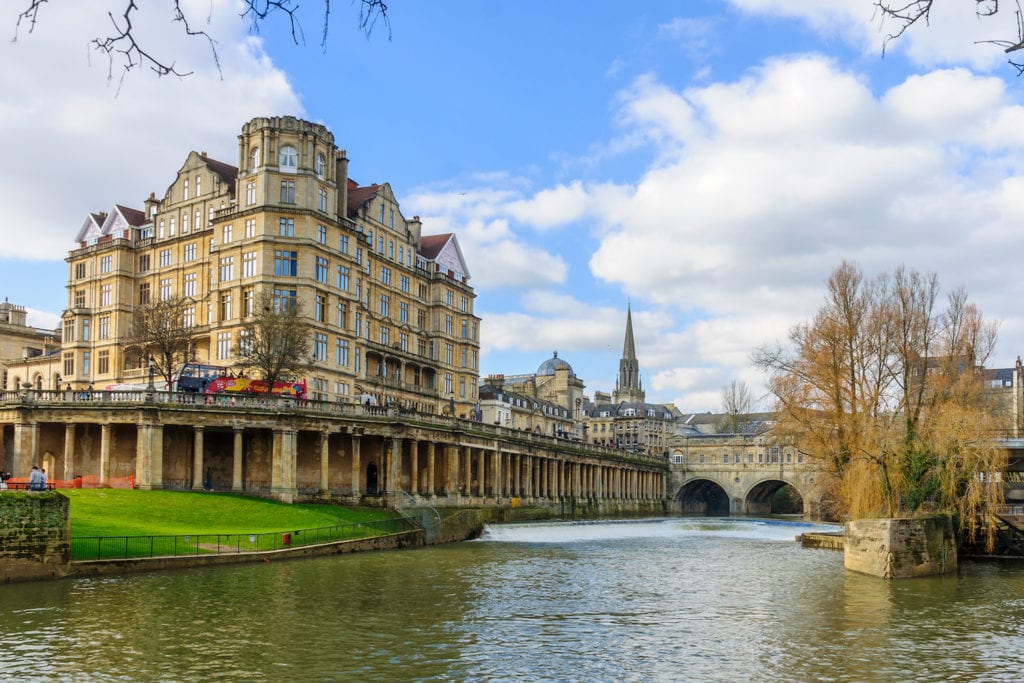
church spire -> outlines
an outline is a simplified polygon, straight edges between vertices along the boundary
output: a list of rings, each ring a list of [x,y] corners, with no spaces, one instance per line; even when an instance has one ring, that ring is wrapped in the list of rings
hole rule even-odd
[[[619,373],[613,398],[614,402],[645,402],[645,396],[640,379],[639,365],[636,355],[630,305],[628,305],[626,327],[622,358],[620,362]]]

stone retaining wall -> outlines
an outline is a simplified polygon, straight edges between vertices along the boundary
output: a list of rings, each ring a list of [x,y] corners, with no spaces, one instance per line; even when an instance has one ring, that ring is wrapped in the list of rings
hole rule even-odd
[[[50,491],[42,492],[2,491],[0,495],[0,583],[5,583],[57,578],[69,575],[70,565],[69,499],[59,493]]]
[[[937,516],[921,518],[866,519],[849,522],[845,525],[845,547],[844,564],[847,569],[888,579],[909,578],[956,572],[957,566],[957,545],[951,521],[948,517]]]

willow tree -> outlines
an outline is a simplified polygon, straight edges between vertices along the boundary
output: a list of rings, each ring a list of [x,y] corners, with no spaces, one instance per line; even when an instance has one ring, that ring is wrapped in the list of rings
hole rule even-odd
[[[994,519],[982,513],[987,506],[1002,503],[1002,488],[990,474],[1006,468],[1006,454],[992,438],[1006,422],[998,400],[985,386],[983,366],[994,347],[998,325],[987,321],[960,288],[942,300],[937,276],[899,268],[892,274],[866,280],[858,266],[845,261],[829,276],[825,302],[811,320],[790,329],[788,346],[763,347],[754,353],[754,363],[770,373],[769,385],[777,401],[779,430],[794,439],[802,451],[821,465],[841,513],[851,518],[902,515],[937,511],[955,514],[968,540],[974,540],[978,527],[974,520],[982,520],[986,543],[993,543]]]

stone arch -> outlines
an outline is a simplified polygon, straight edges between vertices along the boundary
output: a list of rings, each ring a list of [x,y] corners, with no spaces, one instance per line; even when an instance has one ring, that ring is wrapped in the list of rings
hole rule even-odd
[[[676,495],[682,513],[687,514],[728,515],[730,511],[729,495],[719,483],[711,479],[702,478],[689,481],[680,488]]]
[[[805,507],[806,495],[791,482],[781,479],[767,479],[756,483],[744,493],[744,505],[748,514],[803,514]]]

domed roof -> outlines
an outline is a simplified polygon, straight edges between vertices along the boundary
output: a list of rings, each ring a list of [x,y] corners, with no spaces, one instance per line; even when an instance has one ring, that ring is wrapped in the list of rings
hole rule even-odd
[[[543,362],[539,367],[537,371],[537,376],[551,376],[555,374],[557,370],[567,370],[570,376],[575,376],[570,364],[564,360],[558,358],[557,351],[554,351],[553,357]]]

